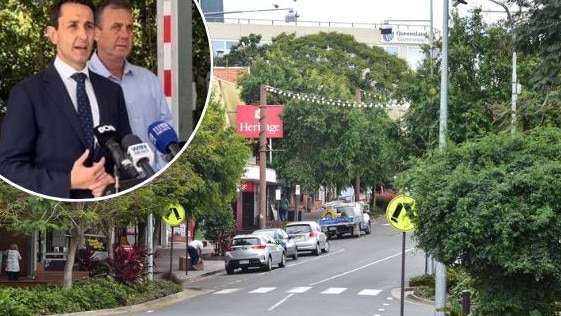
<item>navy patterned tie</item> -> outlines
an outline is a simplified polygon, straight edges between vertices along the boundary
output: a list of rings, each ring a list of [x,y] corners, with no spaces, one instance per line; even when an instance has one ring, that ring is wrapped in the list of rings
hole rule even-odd
[[[93,122],[91,109],[89,100],[86,92],[85,85],[85,80],[87,79],[87,75],[83,73],[76,73],[71,76],[77,83],[77,111],[81,129],[82,129],[82,134],[85,140],[87,145],[87,149],[89,149],[91,154],[93,153],[94,145]]]

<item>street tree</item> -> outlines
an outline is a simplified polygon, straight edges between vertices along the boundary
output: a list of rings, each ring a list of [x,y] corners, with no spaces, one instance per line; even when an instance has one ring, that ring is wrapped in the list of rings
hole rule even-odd
[[[88,203],[80,202],[73,203],[50,200],[24,193],[2,182],[2,191],[4,196],[9,195],[10,200],[2,200],[2,213],[1,222],[2,226],[7,227],[11,230],[24,234],[30,234],[37,231],[44,232],[50,230],[65,231],[69,232],[69,246],[67,252],[67,258],[75,258],[76,254],[84,235],[88,230],[98,227],[99,223],[108,221],[112,218],[119,218],[119,210],[113,207],[109,203],[101,201]],[[63,275],[63,287],[72,288],[72,275],[74,260],[66,260]]]
[[[399,177],[401,186],[407,186],[416,200],[418,212],[417,225],[414,235],[419,247],[439,261],[447,265],[458,265],[468,273],[473,282],[478,298],[477,310],[483,315],[553,315],[554,305],[561,300],[561,244],[558,239],[561,234],[561,208],[555,200],[561,188],[561,130],[554,127],[543,127],[513,134],[503,133],[431,151],[424,159],[416,161],[412,168]]]
[[[561,57],[559,53],[559,39],[561,35],[561,29],[556,27],[559,23],[559,16],[561,13],[561,0],[510,0],[509,3],[516,3],[523,9],[521,14],[517,18],[518,22],[516,28],[517,46],[520,50],[539,56],[541,59],[536,71],[531,75],[532,83],[543,90],[548,92],[559,89],[560,82],[559,73],[561,69]]]
[[[333,32],[298,37],[294,34],[282,34],[274,38],[272,43],[255,59],[250,73],[239,81],[242,98],[249,104],[259,104],[259,88],[262,83],[272,87],[267,96],[267,104],[284,104],[283,120],[284,124],[284,137],[276,142],[273,157],[273,165],[282,177],[292,184],[301,184],[304,192],[314,192],[321,185],[343,189],[349,186],[357,176],[368,175],[372,185],[375,177],[388,174],[377,168],[391,169],[395,167],[394,161],[385,160],[395,155],[387,153],[393,148],[385,145],[393,123],[381,107],[359,107],[354,93],[358,88],[362,94],[361,101],[367,104],[383,105],[392,100],[402,100],[396,93],[396,86],[410,79],[411,72],[404,61],[385,52],[380,48],[359,43],[351,36]]]
[[[230,49],[229,53],[225,55],[219,54],[215,60],[215,66],[224,67],[250,67],[256,57],[260,55],[268,46],[268,44],[262,44],[261,41],[262,35],[252,33],[247,36],[243,36],[236,45],[233,45]]]
[[[504,23],[491,25],[484,22],[481,10],[477,9],[469,16],[461,17],[456,13],[452,15],[449,39],[449,50],[448,59],[449,69],[448,86],[449,90],[447,128],[447,139],[455,144],[510,128],[512,44],[511,37]],[[406,155],[421,156],[428,150],[438,147],[439,142],[440,88],[440,77],[441,59],[426,58],[415,74],[414,84],[401,86],[411,105],[403,120],[404,126],[402,134]],[[519,81],[527,87],[529,65],[521,54],[518,65]],[[428,46],[425,51],[429,56]],[[522,105],[526,102],[521,100]],[[441,45],[440,40],[437,45]]]

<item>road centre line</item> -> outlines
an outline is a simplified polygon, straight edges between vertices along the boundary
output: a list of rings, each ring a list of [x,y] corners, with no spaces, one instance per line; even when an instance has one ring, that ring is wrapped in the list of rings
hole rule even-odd
[[[402,255],[402,252],[400,252],[387,257],[386,257],[370,263],[346,272],[336,275],[330,277],[319,281],[317,282],[311,283],[308,285],[312,286],[315,285],[332,280],[333,279],[355,272],[368,267],[379,263],[393,258]],[[415,249],[416,248],[410,248],[405,251],[406,253],[411,251]]]
[[[272,311],[273,310],[277,307],[279,306],[286,301],[292,296],[295,294],[290,293],[292,294],[289,294],[284,298],[278,302],[274,305],[269,308],[268,311]]]
[[[342,249],[335,252],[329,252],[325,254],[323,254],[312,259],[307,260],[303,261],[299,261],[296,263],[294,263],[286,266],[287,268],[291,268],[299,265],[306,264],[312,262],[316,260],[320,260],[327,257],[343,252],[346,249]]]

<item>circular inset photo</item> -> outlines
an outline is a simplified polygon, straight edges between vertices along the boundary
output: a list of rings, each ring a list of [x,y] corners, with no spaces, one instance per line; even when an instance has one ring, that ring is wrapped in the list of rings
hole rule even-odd
[[[211,72],[210,46],[204,18],[196,1],[155,1],[149,7],[143,3],[118,0],[46,0],[47,7],[33,7],[13,1],[3,5],[0,11],[14,13],[3,16],[3,25],[0,36],[4,46],[1,50],[0,110],[2,115],[0,138],[0,177],[9,184],[28,193],[59,201],[96,201],[124,194],[142,186],[159,176],[177,160],[194,135],[203,116],[209,93],[208,78]]]

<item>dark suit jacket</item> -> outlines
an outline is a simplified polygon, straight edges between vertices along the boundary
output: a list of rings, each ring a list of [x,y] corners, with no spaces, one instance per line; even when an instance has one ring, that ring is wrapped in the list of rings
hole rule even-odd
[[[77,113],[64,84],[53,63],[43,71],[19,83],[12,88],[8,101],[7,113],[2,125],[0,137],[0,175],[10,181],[34,192],[57,198],[83,199],[93,197],[90,190],[70,190],[70,174],[74,161],[86,150],[86,144],[82,138]],[[100,125],[109,124],[115,126],[119,135],[123,136],[131,133],[124,97],[121,87],[89,70],[89,77],[95,92],[100,114]],[[113,174],[113,162],[109,161],[105,166],[108,173]],[[101,154],[99,148],[93,155],[93,161],[101,160]]]

